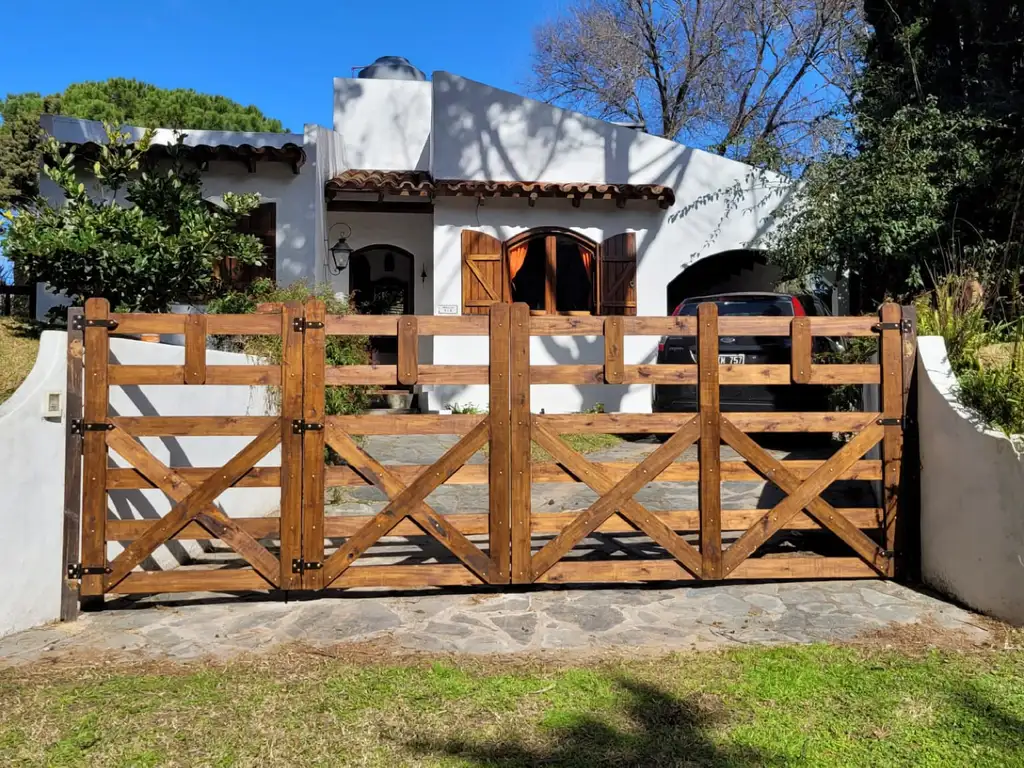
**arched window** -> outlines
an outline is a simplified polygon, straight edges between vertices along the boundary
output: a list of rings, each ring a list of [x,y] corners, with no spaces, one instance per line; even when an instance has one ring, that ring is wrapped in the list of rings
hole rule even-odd
[[[533,311],[554,314],[590,314],[595,306],[597,245],[586,238],[568,230],[531,230],[509,240],[507,244],[508,266],[512,301],[527,303]]]
[[[571,230],[559,228],[532,229],[521,233],[504,242],[486,232],[467,228],[462,230],[462,314],[487,314],[494,303],[526,302],[534,313],[637,315],[636,279],[637,265],[636,233],[626,232],[607,237],[600,245]]]

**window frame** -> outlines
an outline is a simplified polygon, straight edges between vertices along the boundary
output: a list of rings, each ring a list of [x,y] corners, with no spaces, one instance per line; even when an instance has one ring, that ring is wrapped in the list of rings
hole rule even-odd
[[[506,241],[503,246],[506,254],[513,248],[543,238],[545,246],[545,271],[544,310],[530,310],[533,315],[590,316],[599,312],[599,291],[600,257],[599,244],[572,230],[556,227],[543,227],[525,230]],[[590,310],[557,310],[557,240],[558,236],[566,237],[589,250],[592,255],[590,305]],[[509,300],[514,301],[510,284]]]

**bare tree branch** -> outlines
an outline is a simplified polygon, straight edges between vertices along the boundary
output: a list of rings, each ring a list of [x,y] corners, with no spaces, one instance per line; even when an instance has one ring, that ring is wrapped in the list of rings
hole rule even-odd
[[[843,111],[852,96],[850,84],[863,27],[860,0],[573,0],[562,16],[535,30],[533,92],[543,98],[605,118],[642,122],[654,133],[735,158],[764,163],[791,170],[805,164],[826,146],[840,139],[844,131]]]

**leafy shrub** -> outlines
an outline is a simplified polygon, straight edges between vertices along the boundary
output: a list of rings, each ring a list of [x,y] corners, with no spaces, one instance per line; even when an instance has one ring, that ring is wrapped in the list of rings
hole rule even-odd
[[[258,279],[245,291],[234,291],[211,301],[207,306],[207,312],[214,314],[243,314],[256,312],[261,304],[295,302],[302,302],[312,297],[322,300],[328,314],[345,315],[354,313],[347,299],[337,298],[329,284],[322,284],[311,287],[302,281],[280,288],[271,279]],[[365,336],[327,336],[325,342],[325,359],[328,366],[370,364],[369,339]],[[328,415],[341,415],[359,413],[367,408],[370,397],[367,387],[355,386],[327,386],[325,390],[325,410]],[[282,356],[280,336],[246,336],[230,342],[247,354],[279,363]]]
[[[471,402],[463,403],[453,402],[445,405],[445,409],[449,410],[452,414],[469,415],[481,414],[485,412],[484,409]]]
[[[989,319],[985,301],[986,288],[971,275],[953,273],[940,280],[934,290],[919,297],[915,304],[918,314],[918,326],[920,335],[941,335],[945,341],[949,362],[957,377],[957,395],[963,404],[976,412],[986,424],[1012,434],[1024,433],[1024,375],[1016,345],[1024,342],[1024,321],[996,323]],[[1006,359],[983,360],[982,350],[998,339],[1011,342],[1013,351]]]
[[[979,413],[987,424],[998,428],[1009,434],[1024,434],[1024,372],[1017,366],[1012,364],[989,368],[977,367],[965,370],[958,374],[958,395],[964,405]]]
[[[993,338],[993,329],[986,315],[983,297],[984,290],[978,281],[971,275],[950,274],[938,282],[935,289],[919,297],[915,302],[918,320],[918,334],[923,335],[938,335],[944,338],[951,365],[956,369],[975,360],[978,350]]]

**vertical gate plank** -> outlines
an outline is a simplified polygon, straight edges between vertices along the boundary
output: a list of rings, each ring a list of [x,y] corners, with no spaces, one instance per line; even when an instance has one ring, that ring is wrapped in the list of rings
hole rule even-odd
[[[79,540],[81,524],[82,442],[79,435],[71,433],[71,422],[82,418],[83,352],[83,330],[75,330],[76,318],[82,318],[83,310],[79,306],[68,309],[67,333],[65,418],[65,457],[64,504],[60,620],[73,621],[78,617],[78,584],[67,577],[68,566],[79,562]]]
[[[292,572],[292,562],[302,557],[302,435],[294,432],[292,426],[293,421],[302,419],[303,381],[303,334],[295,330],[295,321],[303,317],[302,306],[297,302],[289,302],[281,307],[281,340],[282,348],[281,371],[281,447],[280,582],[282,589],[297,589],[302,587],[300,576]]]
[[[87,429],[83,436],[84,469],[83,474],[82,561],[84,567],[102,568],[107,566],[105,525],[107,516],[106,475],[108,456],[105,432]],[[85,387],[83,420],[86,424],[106,422],[108,413],[108,391],[109,331],[105,325],[86,326],[84,331],[85,345]],[[84,606],[96,607],[101,604],[103,592],[103,574],[83,575],[80,594],[85,598],[100,598],[82,601]],[[101,298],[92,298],[85,301],[85,320],[105,321],[109,319],[109,301]]]
[[[813,363],[812,350],[812,338],[809,317],[794,317],[791,324],[791,377],[794,384],[809,384],[811,380],[811,367]]]
[[[882,446],[883,474],[883,504],[885,549],[895,554],[896,528],[899,510],[899,492],[902,462],[904,401],[903,382],[903,362],[902,311],[898,304],[886,303],[880,308],[880,319],[882,324],[880,358],[882,367],[881,378],[882,419],[897,422],[886,425]],[[890,563],[896,560],[892,557]]]
[[[308,299],[305,304],[306,329],[304,335],[302,408],[304,421],[322,425],[319,429],[306,431],[301,438],[303,446],[302,461],[302,548],[304,561],[319,566],[303,573],[302,581],[304,589],[323,589],[323,572],[319,567],[324,561],[324,540],[323,529],[325,482],[325,435],[323,426],[325,422],[325,304],[319,299]]]
[[[510,306],[504,303],[494,303],[490,308],[489,342],[490,346],[489,387],[489,414],[490,440],[489,465],[489,555],[493,565],[493,583],[506,583],[510,582],[511,524],[510,516],[511,496],[510,476],[511,462],[510,403],[509,369],[510,365],[510,340],[509,336]]]
[[[403,316],[398,320],[397,343],[397,378],[400,385],[413,385],[417,383],[418,375],[418,334],[416,316]]]
[[[511,306],[510,328],[511,368],[510,372],[511,410],[511,564],[513,583],[532,583],[531,548],[531,438],[529,306],[524,303],[516,303]]]
[[[207,341],[206,322],[206,316],[202,314],[190,314],[186,316],[185,329],[185,350],[184,383],[192,385],[201,385],[206,383],[206,345]]]
[[[610,316],[605,318],[604,325],[604,375],[606,384],[622,384],[624,376],[624,340],[622,316]]]
[[[705,579],[723,579],[721,528],[720,450],[720,418],[718,308],[714,303],[701,303],[698,309],[698,358],[700,427],[699,454],[700,549],[702,556],[702,572]]]

